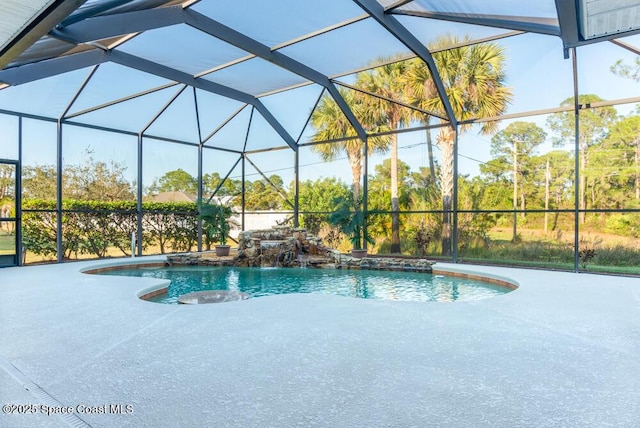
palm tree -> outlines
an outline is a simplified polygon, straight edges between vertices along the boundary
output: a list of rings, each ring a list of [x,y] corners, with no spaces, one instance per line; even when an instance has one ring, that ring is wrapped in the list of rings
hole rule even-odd
[[[354,207],[358,208],[360,197],[360,184],[362,172],[363,142],[357,136],[356,132],[342,111],[330,95],[325,95],[321,100],[312,114],[310,122],[316,132],[312,137],[312,141],[340,140],[327,143],[312,145],[311,149],[319,155],[323,161],[333,161],[345,152],[352,172]],[[357,118],[361,121],[364,128],[375,131],[383,130],[379,125],[380,121],[372,118],[372,109],[364,106],[365,102],[363,98],[353,91],[338,90]],[[389,142],[387,137],[367,138],[369,152],[386,152]],[[349,139],[339,140],[350,137]]]
[[[402,77],[407,70],[408,65],[406,61],[390,63],[384,59],[379,62],[387,62],[387,64],[358,74],[356,80],[356,85],[364,90],[392,100],[405,101],[405,86],[402,81]],[[398,191],[398,147],[397,134],[393,133],[391,137],[391,161],[390,170],[391,174],[390,181],[392,221],[392,232],[391,253],[401,253],[399,204]],[[373,116],[383,118],[389,129],[396,130],[410,122],[414,113],[409,109],[398,104],[378,98],[370,97],[368,107],[373,109]]]
[[[476,118],[499,116],[504,113],[512,97],[510,88],[505,87],[505,74],[504,70],[505,56],[502,47],[495,43],[485,43],[445,50],[434,54],[434,59],[456,118],[460,121]],[[443,255],[449,255],[451,250],[451,216],[453,188],[453,155],[456,136],[453,128],[441,127],[436,140],[442,154],[440,174],[444,216],[443,217],[442,246]],[[436,89],[426,64],[418,60],[413,60],[404,79],[411,103],[422,109],[445,114],[442,103],[437,94]],[[428,46],[433,51],[467,42],[471,39],[467,37],[461,40],[454,36],[444,34]],[[484,122],[479,131],[484,134],[494,133],[497,129],[497,122]],[[461,125],[457,132],[466,132],[471,125]]]

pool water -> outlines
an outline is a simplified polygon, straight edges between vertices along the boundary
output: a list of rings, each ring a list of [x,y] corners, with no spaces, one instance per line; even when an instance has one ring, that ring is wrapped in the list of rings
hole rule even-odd
[[[509,292],[509,288],[477,280],[448,276],[409,272],[355,270],[277,268],[200,267],[159,267],[157,268],[137,268],[107,271],[102,274],[166,279],[171,281],[167,292],[149,300],[162,303],[177,304],[178,297],[191,292],[207,290],[221,290],[238,291],[246,293],[252,298],[277,294],[300,293],[311,293],[332,294],[357,298],[405,301],[444,302],[480,300]]]

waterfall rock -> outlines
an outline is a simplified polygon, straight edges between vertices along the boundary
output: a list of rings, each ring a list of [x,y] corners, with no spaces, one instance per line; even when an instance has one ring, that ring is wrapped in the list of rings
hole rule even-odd
[[[303,228],[293,228],[286,226],[279,226],[272,229],[242,231],[238,237],[238,247],[231,257],[217,257],[212,252],[192,253],[167,256],[167,265],[194,265],[267,267],[295,267],[382,270],[409,271],[431,273],[434,262],[424,259],[392,257],[367,256],[363,258],[356,258],[325,246],[321,238],[313,235]]]

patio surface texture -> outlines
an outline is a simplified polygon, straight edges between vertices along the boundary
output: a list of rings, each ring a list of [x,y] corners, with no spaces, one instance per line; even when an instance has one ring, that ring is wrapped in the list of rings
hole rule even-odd
[[[518,427],[639,427],[640,419],[640,279],[507,268],[436,264],[436,268],[490,273],[515,280],[521,288],[501,296],[476,302],[428,303],[363,300],[319,294],[280,295],[212,305],[164,305],[139,300],[136,296],[159,280],[82,274],[81,268],[115,263],[93,261],[0,270],[0,402],[3,406],[0,427]],[[70,407],[71,414],[46,416],[42,411],[58,406]]]

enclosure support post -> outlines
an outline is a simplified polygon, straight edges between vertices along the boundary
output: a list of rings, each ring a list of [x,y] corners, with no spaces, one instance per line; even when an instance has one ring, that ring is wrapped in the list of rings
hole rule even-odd
[[[458,139],[459,135],[457,125],[454,130],[453,159],[453,185],[452,218],[452,235],[453,257],[453,263],[458,263],[458,143],[459,143]]]
[[[296,228],[300,227],[299,218],[299,146],[294,152],[294,227]]]
[[[23,125],[22,116],[18,116],[18,162],[15,174],[15,185],[16,187],[15,192],[16,208],[15,206],[16,216],[16,238],[17,242],[16,249],[16,263],[19,267],[23,265],[23,254],[22,231],[22,170],[23,142],[22,138],[23,134]]]
[[[202,234],[203,230],[202,225],[202,220],[201,209],[203,194],[203,144],[199,144],[198,151],[198,177],[197,200],[198,213],[197,224],[197,249],[200,253],[202,250]]]
[[[242,172],[241,195],[241,230],[244,231],[245,229],[245,192],[246,188],[245,183],[245,167],[246,161],[245,163],[246,154],[244,151],[241,156],[242,161],[241,168]]]
[[[138,133],[137,163],[137,180],[138,184],[137,189],[137,207],[136,211],[137,221],[137,250],[138,256],[142,256],[143,248],[143,214],[142,210],[143,188],[143,140],[142,133]]]
[[[575,138],[574,160],[575,164],[574,191],[574,272],[579,272],[579,227],[580,187],[580,164],[579,160],[580,154],[580,141],[579,112],[580,108],[579,97],[577,62],[577,52],[575,47],[571,48],[572,56],[574,91],[574,96]]]
[[[368,245],[366,237],[368,236],[367,224],[368,222],[368,140],[366,137],[363,141],[363,153],[364,163],[363,167],[364,171],[363,176],[363,185],[362,189],[363,205],[362,210],[363,208],[363,249],[368,250]]]
[[[512,241],[515,245],[517,242],[517,189],[518,185],[517,164],[518,160],[517,155],[517,145],[518,141],[514,139],[513,142],[513,226]]]
[[[203,142],[199,111],[198,107],[197,92],[195,87],[193,87],[193,93],[197,127],[199,144],[198,147],[198,167],[197,202],[198,213],[197,220],[197,248],[198,252],[202,252],[202,220],[201,209],[203,194]]]
[[[62,175],[63,171],[62,162],[62,120],[58,118],[57,123],[57,165],[56,188],[56,244],[57,260],[60,264],[63,260],[62,212]]]

